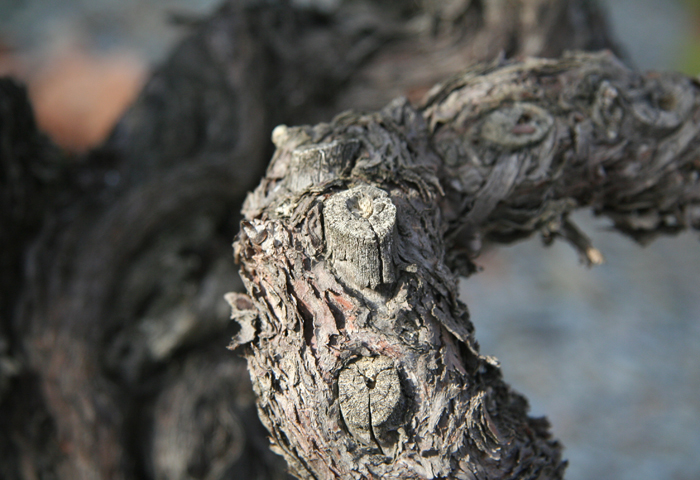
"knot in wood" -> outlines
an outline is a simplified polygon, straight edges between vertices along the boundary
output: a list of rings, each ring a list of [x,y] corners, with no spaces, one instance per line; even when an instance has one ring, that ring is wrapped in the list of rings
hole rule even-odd
[[[632,95],[632,112],[634,117],[646,127],[664,132],[677,128],[689,117],[695,102],[694,90],[687,79],[676,80],[665,78],[656,80],[648,81],[644,88]]]
[[[552,128],[554,121],[552,116],[545,110],[537,105],[526,103],[515,103],[515,104],[501,108],[490,113],[485,118],[481,127],[481,135],[485,140],[509,149],[518,149],[541,141]]]
[[[382,449],[390,446],[393,440],[392,432],[401,425],[404,419],[405,401],[397,371],[392,360],[386,356],[364,357],[350,364],[339,373],[338,388],[339,400],[342,416],[349,431],[355,439],[367,446],[377,445]]]
[[[326,245],[336,272],[344,281],[353,286],[361,288],[369,287],[375,289],[378,285],[395,282],[395,270],[392,255],[396,217],[396,208],[386,192],[373,186],[363,185],[333,195],[323,205]]]

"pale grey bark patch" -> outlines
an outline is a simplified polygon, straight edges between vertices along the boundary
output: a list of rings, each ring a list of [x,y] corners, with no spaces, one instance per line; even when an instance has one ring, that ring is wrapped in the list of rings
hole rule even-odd
[[[545,110],[537,105],[520,102],[497,109],[489,114],[485,119],[481,129],[481,137],[488,141],[512,149],[517,149],[541,141],[551,129],[554,122],[552,116]]]
[[[325,233],[328,252],[332,257],[333,265],[338,275],[345,281],[353,286],[361,288],[369,287],[375,289],[378,285],[395,282],[395,270],[392,255],[396,217],[396,208],[385,191],[369,185],[363,185],[335,194],[324,203],[324,213]]]
[[[226,301],[231,307],[231,319],[236,321],[239,325],[240,329],[227,348],[233,350],[239,346],[251,342],[255,337],[257,329],[255,325],[258,317],[258,313],[253,304],[249,296],[245,294],[234,292],[229,292],[224,297]]]
[[[595,97],[591,111],[591,118],[595,126],[603,130],[609,142],[618,138],[620,126],[624,113],[619,97],[620,97],[619,91],[611,82],[604,80],[600,84],[596,92]]]

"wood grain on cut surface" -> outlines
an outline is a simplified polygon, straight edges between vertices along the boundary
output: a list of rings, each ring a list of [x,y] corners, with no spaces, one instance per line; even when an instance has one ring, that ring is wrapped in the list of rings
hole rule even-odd
[[[350,364],[339,373],[338,380],[338,394],[342,416],[349,431],[358,440],[365,445],[370,446],[376,445],[383,453],[385,449],[395,448],[398,436],[392,433],[400,426],[404,416],[405,403],[401,388],[400,380],[392,360],[383,356],[362,358]]]

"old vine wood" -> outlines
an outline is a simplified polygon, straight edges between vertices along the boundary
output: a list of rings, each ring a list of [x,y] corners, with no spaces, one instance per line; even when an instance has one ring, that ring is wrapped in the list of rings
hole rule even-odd
[[[284,462],[268,450],[267,434],[297,476],[323,478],[560,478],[564,472],[560,445],[549,437],[546,420],[528,418],[526,401],[502,382],[496,361],[479,354],[466,309],[456,297],[456,277],[474,273],[473,259],[487,242],[509,242],[539,232],[547,240],[569,240],[588,263],[600,262],[600,255],[566,215],[584,205],[612,218],[619,230],[641,241],[698,224],[697,88],[693,81],[672,75],[641,76],[624,68],[610,55],[570,55],[561,59],[510,63],[506,58],[561,57],[566,50],[616,50],[599,9],[591,0],[341,0],[325,11],[306,1],[226,0],[211,17],[187,21],[188,36],[154,72],[137,99],[102,146],[80,157],[61,151],[37,129],[26,90],[10,78],[0,81],[0,479],[287,479]],[[263,183],[247,202],[236,251],[250,294],[228,294],[237,322],[230,322],[224,293],[243,288],[231,258],[231,241],[239,230],[242,200],[259,182],[273,152],[271,132],[277,149]],[[253,392],[244,360],[224,348],[233,334],[255,380]],[[255,393],[259,412],[270,433],[257,421]],[[426,96],[430,87],[451,78]]]
[[[478,65],[432,89],[419,109],[399,98],[377,113],[344,112],[328,123],[297,127],[278,126],[271,136],[277,149],[263,181],[244,203],[242,227],[234,247],[248,295],[231,294],[228,298],[241,329],[231,344],[246,355],[261,418],[279,451],[299,478],[367,478],[558,479],[564,474],[560,443],[550,437],[546,419],[528,417],[526,400],[503,383],[497,360],[480,354],[466,305],[457,298],[457,275],[474,273],[473,259],[486,242],[508,242],[538,233],[549,239],[561,238],[572,243],[587,263],[598,263],[601,255],[567,217],[574,209],[586,207],[612,219],[616,228],[642,242],[660,233],[700,227],[700,89],[693,80],[675,74],[640,74],[627,69],[611,54],[570,53],[557,60],[527,59],[520,62],[499,61]]]

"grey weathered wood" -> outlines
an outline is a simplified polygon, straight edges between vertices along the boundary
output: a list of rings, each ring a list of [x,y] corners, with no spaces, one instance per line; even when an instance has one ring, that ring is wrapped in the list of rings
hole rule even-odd
[[[369,185],[362,185],[337,193],[326,200],[323,206],[324,230],[326,247],[333,257],[332,262],[339,276],[351,285],[361,288],[375,288],[379,285],[393,283],[395,279],[394,263],[392,255],[396,220],[396,209],[385,191]]]
[[[398,437],[395,432],[402,424],[406,416],[406,401],[402,391],[401,382],[393,362],[390,358],[383,356],[361,358],[351,363],[341,370],[338,376],[338,397],[344,422],[351,434],[364,445],[379,447],[383,453],[388,449],[395,447]]]

